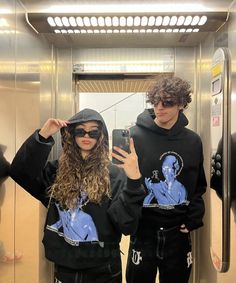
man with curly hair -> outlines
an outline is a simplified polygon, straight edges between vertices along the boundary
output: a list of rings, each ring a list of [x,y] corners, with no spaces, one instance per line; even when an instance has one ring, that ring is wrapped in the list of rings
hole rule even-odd
[[[204,213],[204,203],[202,197],[206,189],[206,182],[203,164],[203,155],[201,138],[194,132],[187,128],[188,121],[183,112],[191,101],[191,87],[188,82],[177,77],[168,77],[157,81],[147,94],[147,101],[154,107],[146,110],[139,115],[135,126],[129,130],[134,140],[135,147],[138,157],[143,183],[147,190],[148,194],[145,198],[143,204],[142,216],[136,233],[131,236],[126,274],[127,283],[155,283],[158,269],[160,283],[187,283],[191,272],[192,260],[190,232],[202,226],[202,220]]]
[[[108,135],[106,126],[103,119],[99,113],[91,109],[84,109],[67,121],[53,118],[48,119],[41,129],[36,131],[26,140],[18,151],[11,165],[10,174],[13,179],[34,197],[42,202],[48,209],[45,226],[43,241],[46,258],[55,263],[54,282],[69,283],[75,282],[88,283],[122,283],[120,248],[119,245],[122,234],[131,234],[136,231],[142,208],[142,203],[146,193],[141,183],[141,175],[139,170],[137,157],[132,140],[130,142],[130,154],[118,148],[115,149],[120,155],[114,153],[113,156],[118,159],[122,159],[123,164],[118,167],[110,162],[109,158]],[[62,142],[62,153],[58,161],[47,162],[48,156],[54,143],[52,136],[61,130]]]

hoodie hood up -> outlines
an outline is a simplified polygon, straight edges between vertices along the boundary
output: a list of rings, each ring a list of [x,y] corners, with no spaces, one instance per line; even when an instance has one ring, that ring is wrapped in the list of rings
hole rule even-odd
[[[86,108],[77,113],[68,120],[68,127],[73,126],[77,124],[81,124],[90,121],[96,121],[102,124],[102,131],[108,143],[108,133],[106,125],[104,120],[100,114],[96,111],[92,109]],[[61,134],[62,133],[65,128],[62,128],[61,130]]]

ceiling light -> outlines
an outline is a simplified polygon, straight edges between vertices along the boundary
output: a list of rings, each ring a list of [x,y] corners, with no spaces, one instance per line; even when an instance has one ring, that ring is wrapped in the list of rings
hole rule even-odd
[[[134,25],[134,18],[132,16],[128,16],[130,17],[127,17],[127,26],[129,26],[129,27]]]
[[[105,17],[105,24],[107,27],[111,27],[112,25],[112,21],[111,17]]]
[[[112,25],[115,27],[119,26],[119,20],[117,16],[116,16],[112,18]]]
[[[185,17],[183,16],[179,16],[177,22],[177,26],[182,26],[183,25],[185,21]]]
[[[199,25],[201,26],[205,24],[207,20],[207,18],[204,14],[204,16],[202,16],[198,24]]]
[[[161,26],[162,24],[163,19],[162,16],[157,16],[159,17],[156,17],[155,25],[157,26]]]
[[[70,14],[58,14],[28,13],[26,15],[26,19],[29,25],[38,33],[59,33],[58,30],[62,33],[70,33],[85,34],[92,33],[90,34],[99,33],[97,34],[106,33],[141,33],[164,32],[177,30],[183,32],[189,27],[192,27],[192,32],[201,32],[199,31],[209,32],[218,30],[227,19],[227,12],[197,13],[176,13],[170,12],[168,13],[151,13],[148,15],[137,14],[121,15],[117,14],[109,15],[81,14],[72,13]],[[0,20],[0,25],[6,24],[1,18]],[[76,29],[80,32],[75,32]]]
[[[62,22],[65,27],[69,27],[70,26],[69,21],[67,17],[62,17]]]
[[[148,20],[147,16],[143,16],[141,19],[141,26],[147,26]]]
[[[98,26],[103,27],[105,26],[105,22],[104,17],[100,17],[102,16],[98,17]]]
[[[192,20],[191,25],[193,26],[198,24],[200,20],[200,17],[198,16],[194,16]]]
[[[153,16],[149,17],[148,22],[148,26],[154,26],[155,24],[155,18],[156,17]]]
[[[170,20],[170,26],[175,26],[177,22],[177,18],[178,20],[177,16],[172,16]]]
[[[93,27],[97,27],[98,25],[97,18],[93,16],[92,18],[91,16],[91,24]]]
[[[69,17],[69,22],[72,27],[76,27],[77,25],[75,18],[76,17]]]
[[[121,18],[120,16],[120,25],[121,27],[125,27],[126,25],[126,19],[123,15]]]
[[[76,21],[78,26],[81,27],[85,26],[84,25],[82,17],[78,16],[77,18],[76,16]]]
[[[50,26],[55,27],[56,25],[55,21],[54,21],[53,17],[48,17],[47,20]],[[0,24],[0,26],[1,26],[1,25]]]
[[[56,24],[58,27],[62,27],[63,25],[60,17],[55,17],[55,19],[54,19]]]
[[[164,26],[168,26],[170,21],[170,17],[169,16],[165,16],[163,20],[162,26],[163,25]]]
[[[134,21],[134,26],[139,26],[141,22],[141,18],[139,16],[135,16]]]
[[[91,26],[90,19],[89,17],[84,17],[83,20],[84,24],[86,27],[90,27]]]
[[[184,22],[184,26],[187,26],[191,24],[192,20],[192,16],[187,16]]]

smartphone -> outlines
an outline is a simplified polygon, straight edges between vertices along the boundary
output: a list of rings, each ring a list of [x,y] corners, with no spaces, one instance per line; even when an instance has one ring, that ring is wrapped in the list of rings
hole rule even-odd
[[[125,129],[114,129],[112,132],[112,151],[117,154],[120,155],[117,151],[115,151],[113,147],[116,146],[120,148],[129,153],[130,151],[130,135],[129,130]],[[112,163],[115,164],[122,164],[122,162],[113,157],[112,158]]]

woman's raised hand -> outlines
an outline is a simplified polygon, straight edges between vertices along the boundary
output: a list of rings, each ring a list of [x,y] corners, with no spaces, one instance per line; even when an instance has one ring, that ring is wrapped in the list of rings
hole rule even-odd
[[[59,131],[62,127],[67,127],[67,125],[68,121],[64,120],[57,119],[53,118],[49,118],[42,127],[40,131],[39,130],[39,134],[43,137],[47,139],[48,138]]]

